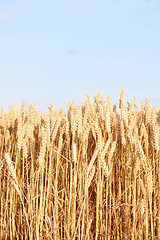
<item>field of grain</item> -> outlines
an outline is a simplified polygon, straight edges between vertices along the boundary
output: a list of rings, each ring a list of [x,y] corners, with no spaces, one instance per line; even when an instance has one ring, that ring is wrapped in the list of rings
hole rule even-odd
[[[136,106],[136,97],[131,104],[125,102],[123,88],[120,97],[119,109],[112,105],[109,97],[104,100],[100,91],[92,103],[90,96],[86,97],[84,105],[71,103],[67,105],[67,110],[56,110],[53,105],[49,105],[49,113],[39,113],[37,106],[33,104],[26,108],[24,101],[20,107],[12,105],[6,113],[1,106],[0,120],[0,240],[14,239],[39,240],[43,239],[58,240],[73,240],[130,239],[134,240],[143,239],[160,239],[160,150],[159,146],[160,136],[160,109],[151,107],[149,99],[141,103],[141,110]]]

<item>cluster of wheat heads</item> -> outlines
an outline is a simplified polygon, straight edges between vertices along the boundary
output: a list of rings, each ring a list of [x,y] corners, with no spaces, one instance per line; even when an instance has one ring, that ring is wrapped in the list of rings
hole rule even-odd
[[[152,108],[148,98],[141,106],[139,111],[135,98],[131,104],[125,104],[123,89],[120,98],[119,110],[112,105],[109,96],[105,102],[100,91],[93,103],[88,95],[84,104],[75,105],[74,102],[67,105],[67,111],[62,110],[58,111],[50,104],[49,113],[39,113],[36,105],[25,106],[23,101],[21,108],[10,106],[7,113],[1,107],[0,119],[0,239],[4,240],[11,239],[25,239],[36,240],[47,239],[60,240],[67,239],[72,240],[131,239],[160,239],[160,164],[159,160],[160,122],[160,112],[158,108]]]

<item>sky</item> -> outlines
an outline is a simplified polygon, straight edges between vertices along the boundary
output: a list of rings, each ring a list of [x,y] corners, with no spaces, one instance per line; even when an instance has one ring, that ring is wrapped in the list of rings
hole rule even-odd
[[[47,111],[49,104],[53,104],[58,110],[66,102],[67,104],[74,100],[76,104],[83,103],[88,93],[93,101],[95,96],[101,89],[104,100],[110,95],[112,104],[118,104],[121,90],[123,87],[126,101],[131,102],[136,95],[138,105],[148,97],[150,99],[151,105],[160,107],[160,0],[45,0],[29,0],[25,1],[15,0],[0,0],[0,106],[2,106],[7,110],[9,105],[16,104],[21,105],[23,99],[27,105],[38,102],[38,107],[40,111]]]

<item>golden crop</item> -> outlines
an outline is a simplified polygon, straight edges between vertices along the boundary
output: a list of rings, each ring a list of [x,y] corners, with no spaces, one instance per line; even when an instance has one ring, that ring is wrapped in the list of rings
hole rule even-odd
[[[141,105],[141,110],[139,110],[134,99],[132,104],[126,105],[122,88],[120,99],[119,110],[112,105],[109,96],[105,102],[100,92],[96,95],[93,103],[88,95],[84,105],[80,104],[76,106],[73,102],[67,105],[67,112],[62,109],[58,112],[51,104],[49,108],[49,114],[45,113],[40,114],[36,105],[25,106],[23,101],[21,108],[10,106],[7,113],[1,107],[0,119],[0,240],[14,239],[39,240],[43,239],[64,240],[75,240],[130,239],[134,240],[143,239],[160,239],[160,117],[160,109],[151,107],[148,97]]]

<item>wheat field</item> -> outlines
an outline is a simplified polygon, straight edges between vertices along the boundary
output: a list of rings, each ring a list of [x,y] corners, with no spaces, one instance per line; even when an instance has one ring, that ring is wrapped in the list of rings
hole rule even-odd
[[[110,97],[104,100],[100,91],[94,98],[93,103],[89,96],[86,97],[84,104],[75,105],[73,101],[66,106],[67,110],[56,110],[53,105],[49,105],[49,113],[40,113],[36,104],[26,107],[23,100],[21,107],[12,105],[6,113],[1,106],[0,119],[0,239],[4,240],[13,239],[39,240],[43,239],[58,240],[76,240],[129,239],[133,240],[144,239],[160,239],[160,150],[159,146],[160,140],[160,111],[157,107],[152,108],[149,99],[141,103],[141,109],[137,107],[135,97],[132,103],[126,103],[123,88],[120,95],[119,107],[112,105]]]

